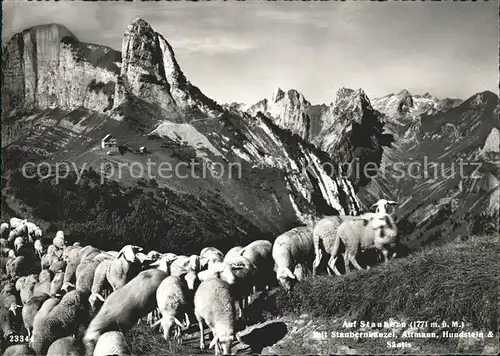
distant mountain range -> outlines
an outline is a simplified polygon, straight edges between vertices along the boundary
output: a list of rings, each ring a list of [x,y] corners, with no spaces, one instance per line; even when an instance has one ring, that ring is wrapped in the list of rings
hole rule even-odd
[[[276,88],[270,97],[253,104],[234,103],[221,105],[206,96],[185,77],[167,40],[143,20],[138,19],[129,25],[124,35],[121,52],[99,45],[80,42],[69,30],[57,23],[33,27],[13,36],[4,50],[2,78],[2,144],[4,156],[4,172],[19,167],[26,160],[74,161],[79,165],[88,164],[99,170],[102,163],[123,164],[149,159],[174,164],[196,161],[211,165],[238,162],[242,168],[242,177],[195,179],[157,179],[158,186],[180,196],[187,194],[199,202],[193,206],[171,206],[172,211],[183,214],[210,209],[213,221],[195,221],[204,229],[210,229],[213,224],[223,225],[225,235],[237,237],[251,234],[274,235],[299,224],[307,223],[324,214],[357,214],[378,199],[384,197],[400,201],[396,213],[404,229],[406,243],[417,245],[441,239],[444,234],[456,236],[466,233],[465,227],[456,223],[468,214],[498,213],[499,104],[498,96],[490,92],[479,93],[466,100],[436,98],[429,94],[413,95],[406,91],[370,100],[362,90],[340,89],[331,104],[313,105],[298,91]],[[353,171],[353,163],[374,163],[376,167],[392,166],[399,162],[405,165],[424,156],[436,162],[451,164],[459,158],[483,162],[479,179],[453,177],[434,181],[428,178],[396,178],[392,167],[375,177]],[[135,148],[147,146],[149,155],[127,154],[110,156],[98,149],[101,140],[107,133],[116,137],[120,145]],[[138,180],[127,174],[118,180],[124,185],[134,185]],[[331,167],[344,164],[344,176]]]

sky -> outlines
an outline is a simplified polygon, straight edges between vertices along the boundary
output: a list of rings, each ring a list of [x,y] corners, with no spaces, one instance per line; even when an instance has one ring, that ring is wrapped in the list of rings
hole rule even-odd
[[[207,95],[220,103],[237,102],[252,104],[271,95],[275,87],[298,90],[313,104],[333,102],[338,88],[363,89],[371,99],[406,89],[415,94],[430,93],[439,97],[467,98],[475,93],[488,90],[498,93],[498,1],[482,2],[369,2],[365,1],[327,2],[266,2],[260,1],[234,2],[140,2],[84,2],[66,1],[34,2],[4,0],[2,4],[3,24],[2,39],[4,43],[14,34],[31,26],[48,23],[61,23],[76,35],[80,41],[101,44],[120,50],[123,36],[128,25],[137,17],[144,19],[172,45],[181,68],[189,80]]]

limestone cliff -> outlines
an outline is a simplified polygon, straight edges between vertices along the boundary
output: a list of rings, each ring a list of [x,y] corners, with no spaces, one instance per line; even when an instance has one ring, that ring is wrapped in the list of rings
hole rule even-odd
[[[307,112],[308,108],[311,104],[305,99],[303,95],[294,89],[284,92],[281,88],[277,87],[274,91],[270,99],[265,99],[250,107],[247,112],[255,116],[259,111],[273,118],[274,123],[280,127],[298,135],[305,140],[309,140],[310,130],[310,118]]]
[[[83,107],[100,112],[108,111],[112,105],[116,77],[120,63],[120,54],[108,47],[82,43],[64,26],[56,24],[51,24],[33,27],[13,36],[6,46],[3,57],[2,86],[2,120],[7,117],[37,109],[43,109],[59,107],[72,108]]]

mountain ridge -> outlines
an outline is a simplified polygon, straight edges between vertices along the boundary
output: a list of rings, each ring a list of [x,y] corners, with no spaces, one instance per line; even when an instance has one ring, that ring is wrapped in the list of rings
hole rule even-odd
[[[3,112],[2,142],[8,168],[14,170],[27,160],[56,162],[73,162],[80,167],[86,165],[103,175],[102,164],[130,167],[135,162],[145,165],[148,159],[171,164],[173,168],[183,163],[187,169],[195,164],[199,167],[227,166],[231,162],[241,165],[242,175],[230,178],[207,177],[203,179],[174,177],[154,179],[158,189],[165,189],[179,197],[171,208],[182,212],[182,195],[190,196],[199,203],[191,208],[203,215],[210,211],[214,219],[198,222],[201,229],[208,229],[220,219],[225,235],[240,238],[256,231],[261,231],[262,236],[274,235],[299,224],[310,223],[319,216],[326,214],[357,214],[360,210],[359,201],[349,180],[326,170],[323,164],[330,160],[329,156],[309,145],[299,136],[290,135],[288,131],[280,128],[265,117],[255,117],[226,110],[189,82],[180,68],[171,45],[145,21],[137,19],[127,27],[123,40],[119,72],[105,82],[100,80],[101,69],[97,65],[83,78],[68,77],[69,70],[60,70],[60,62],[53,62],[49,69],[57,72],[55,87],[60,87],[62,82],[69,82],[76,92],[106,92],[106,107],[97,107],[90,102],[68,102],[66,92],[57,92],[53,105],[34,106],[27,111]],[[78,54],[74,49],[82,46],[77,40],[64,35],[59,42],[53,41],[57,53],[63,53],[69,64],[78,64]],[[100,149],[100,139],[110,133],[117,138],[122,153],[109,153]],[[118,180],[121,185],[132,186],[141,183],[128,171]],[[5,86],[3,94],[25,93],[15,86]],[[234,221],[248,221],[244,228],[223,223],[230,218]],[[96,52],[104,49],[96,45],[86,54],[85,61]],[[136,153],[143,145],[149,152],[144,155]],[[210,206],[219,206],[218,211],[208,210]],[[154,168],[152,173],[158,176],[158,171]],[[14,61],[7,56],[3,60]]]

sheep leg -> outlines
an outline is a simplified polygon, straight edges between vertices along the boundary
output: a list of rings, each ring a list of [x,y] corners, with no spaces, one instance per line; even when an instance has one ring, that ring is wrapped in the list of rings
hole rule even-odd
[[[343,256],[345,268],[345,272],[346,274],[350,272],[349,258],[347,253],[344,253]]]
[[[239,318],[242,318],[243,316],[243,303],[242,299],[240,299],[238,300],[239,312]]]
[[[190,327],[188,326],[192,325],[190,324],[190,320],[188,315],[189,314],[185,313],[185,317],[186,329]]]
[[[349,258],[350,261],[357,270],[364,270],[359,264],[356,259],[356,255],[350,255]]]
[[[389,258],[388,257],[389,251],[387,249],[383,249],[382,252],[384,258],[384,262],[388,262]]]
[[[335,264],[336,264],[337,257],[332,255],[329,260],[328,262],[328,266],[327,270],[329,275],[331,275],[331,271],[332,271],[336,274],[340,274],[336,268]]]
[[[313,276],[316,276],[317,269],[320,264],[322,257],[322,253],[320,248],[319,247],[319,243],[317,246],[315,242],[315,258],[313,262],[313,270],[312,272]]]
[[[209,349],[212,349],[216,344],[218,340],[216,335],[215,337],[215,334],[213,330],[212,329],[213,336],[214,334],[212,341],[210,342]]]
[[[31,338],[31,331],[29,327],[26,327],[27,333],[29,338],[30,336]]]
[[[199,323],[200,335],[200,350],[204,350],[205,349],[204,340],[204,334],[203,321],[201,320],[199,320],[198,325]]]

